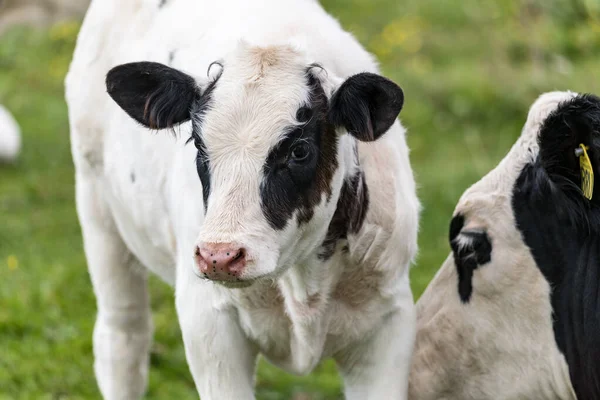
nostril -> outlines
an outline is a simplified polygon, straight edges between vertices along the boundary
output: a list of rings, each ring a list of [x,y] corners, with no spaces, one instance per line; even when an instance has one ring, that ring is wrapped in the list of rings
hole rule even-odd
[[[233,258],[233,261],[235,261],[239,259],[244,257],[245,254],[244,249],[240,249]],[[229,256],[229,253],[228,254]]]

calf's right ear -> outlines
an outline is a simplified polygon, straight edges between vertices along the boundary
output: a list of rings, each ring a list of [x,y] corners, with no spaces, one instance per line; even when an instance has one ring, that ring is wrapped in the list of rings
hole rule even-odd
[[[193,104],[200,96],[200,90],[194,78],[178,70],[156,62],[135,62],[120,65],[111,69],[106,76],[106,85],[108,94],[128,115],[146,127],[153,129],[159,129],[170,128],[177,124],[190,120],[190,111]]]
[[[591,94],[585,94],[568,97],[562,102],[546,117],[539,130],[540,162],[553,181],[560,182],[566,179],[583,189],[585,185],[582,181],[582,163],[589,166],[591,173],[596,175],[596,179],[586,183],[595,185],[592,189],[594,201],[599,201],[600,181],[598,177],[600,173],[600,98]],[[573,186],[561,186],[568,188]],[[584,153],[582,146],[586,149]]]

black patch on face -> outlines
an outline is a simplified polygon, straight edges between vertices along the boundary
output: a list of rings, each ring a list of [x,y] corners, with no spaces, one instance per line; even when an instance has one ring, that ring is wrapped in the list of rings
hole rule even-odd
[[[172,65],[173,62],[175,57],[176,51],[177,50],[173,50],[169,52],[168,59],[168,64],[171,65]]]
[[[553,311],[553,326],[556,343],[568,363],[572,384],[578,399],[600,399],[600,210],[599,203],[600,193],[596,184],[593,201],[589,201],[583,196],[580,189],[579,161],[573,152],[580,142],[590,146],[588,151],[594,170],[597,183],[600,176],[600,99],[590,95],[576,97],[560,105],[544,122],[540,131],[540,152],[536,160],[525,166],[514,186],[512,204],[516,222],[525,243],[529,247],[537,265],[551,287],[550,301]]]
[[[168,0],[159,0],[159,4],[158,7],[159,9],[164,7],[166,5],[167,1]]]
[[[464,216],[461,214],[456,214],[452,219],[450,224],[449,237],[449,242],[452,243],[452,242],[458,235],[462,229],[464,225]]]
[[[334,127],[327,122],[328,101],[321,84],[311,73],[307,71],[307,81],[310,92],[310,104],[302,107],[297,111],[297,119],[302,125],[291,128],[283,140],[269,152],[263,169],[264,179],[260,187],[261,208],[270,225],[275,229],[280,230],[284,228],[295,211],[299,211],[297,216],[299,224],[308,222],[314,214],[314,207],[320,203],[323,193],[329,198],[332,194],[331,181],[334,173],[338,166],[337,155],[337,137]]]
[[[207,211],[208,205],[208,200],[211,189],[211,183],[210,164],[208,152],[204,142],[202,138],[201,131],[202,118],[209,108],[212,102],[212,93],[221,75],[218,75],[208,86],[202,95],[194,105],[192,112],[194,116],[192,120],[192,135],[188,141],[193,141],[195,146],[198,150],[196,158],[196,164],[197,172],[201,182],[203,190],[203,200],[205,212]]]
[[[205,212],[207,211],[208,204],[208,200],[210,193],[211,188],[210,171],[210,164],[206,148],[202,140],[198,141],[195,140],[195,145],[198,151],[196,158],[196,164],[197,172],[201,182],[203,191],[203,200]]]
[[[334,254],[336,247],[338,241],[347,239],[348,234],[355,234],[359,232],[364,222],[368,209],[369,201],[368,189],[363,171],[358,171],[355,175],[344,181],[337,204],[336,210],[330,223],[326,237],[322,245],[322,248],[318,255],[319,259],[326,261]],[[350,249],[345,245],[342,250],[346,252]]]
[[[491,258],[492,247],[491,242],[486,232],[482,231],[462,231],[464,224],[464,216],[458,213],[451,221],[449,234],[450,244],[453,252],[454,260],[458,276],[458,293],[460,298],[463,303],[469,303],[473,290],[473,286],[472,282],[474,270],[480,266],[490,262]]]

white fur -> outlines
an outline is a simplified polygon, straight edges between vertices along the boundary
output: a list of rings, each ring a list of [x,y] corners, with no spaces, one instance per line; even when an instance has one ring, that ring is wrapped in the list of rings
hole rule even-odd
[[[0,105],[0,162],[13,162],[17,157],[20,151],[21,145],[21,139],[19,126],[13,117],[6,108]]]
[[[537,267],[528,247],[523,242],[512,212],[511,199],[514,185],[525,164],[533,160],[539,152],[537,140],[541,123],[558,104],[577,94],[569,92],[551,92],[540,96],[531,108],[521,136],[498,166],[464,193],[454,211],[466,217],[462,231],[486,231],[492,244],[491,261],[476,269],[473,276],[473,295],[468,304],[461,303],[457,291],[457,272],[452,254],[448,257],[417,304],[417,338],[410,382],[410,400],[459,400],[575,399],[566,362],[556,345],[552,325],[552,310],[550,302],[550,287]],[[469,238],[461,234],[455,239],[460,244],[468,244]]]
[[[176,304],[189,365],[202,400],[253,399],[254,362],[258,351],[274,363],[294,373],[307,374],[325,357],[335,357],[342,371],[347,399],[405,399],[414,337],[413,300],[407,272],[415,254],[419,207],[403,129],[398,121],[378,142],[358,143],[342,131],[337,149],[339,166],[332,180],[332,201],[323,198],[308,224],[298,226],[295,216],[283,231],[272,230],[261,213],[258,192],[267,151],[280,139],[283,128],[293,123],[296,109],[308,96],[303,70],[314,61],[324,66],[319,78],[328,95],[348,76],[363,71],[378,72],[374,59],[313,0],[212,1],[170,0],[160,10],[154,0],[93,0],[83,25],[66,83],[78,195],[77,202],[87,256],[99,310],[94,341],[97,379],[105,399],[140,397],[144,389],[151,330],[144,270],[137,267],[138,262],[175,286]],[[190,122],[179,126],[176,140],[168,133],[152,134],[132,121],[106,94],[103,77],[112,66],[131,61],[169,62],[169,53],[173,55],[173,66],[195,77],[200,87],[205,87],[207,66],[216,59],[224,61],[223,73],[213,94],[213,104],[202,120],[202,134],[211,159],[211,192],[205,216],[201,188],[194,163],[195,148],[183,145],[190,133]],[[349,254],[337,250],[327,264],[316,260],[344,179],[355,171],[354,146],[369,187],[370,205],[362,230],[348,239]],[[250,287],[231,289],[197,277],[193,260],[194,247],[204,242],[237,242],[247,248],[250,261],[242,277],[256,280]]]

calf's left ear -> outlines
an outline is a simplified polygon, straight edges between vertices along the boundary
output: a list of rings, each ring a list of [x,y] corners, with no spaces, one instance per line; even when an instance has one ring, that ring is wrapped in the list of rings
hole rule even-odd
[[[329,115],[329,121],[336,127],[342,127],[359,140],[367,142],[376,140],[386,132],[395,121],[403,106],[404,96],[402,89],[392,81],[382,76],[371,73],[359,73],[348,78],[335,92],[331,100]]]
[[[541,164],[553,180],[558,177],[567,178],[581,187],[582,163],[589,166],[594,174],[600,174],[600,98],[591,94],[583,94],[566,98],[543,121],[539,130],[539,156]],[[582,145],[586,148],[586,154],[580,149]],[[597,192],[594,197],[600,197]],[[600,183],[596,177],[596,184]]]

